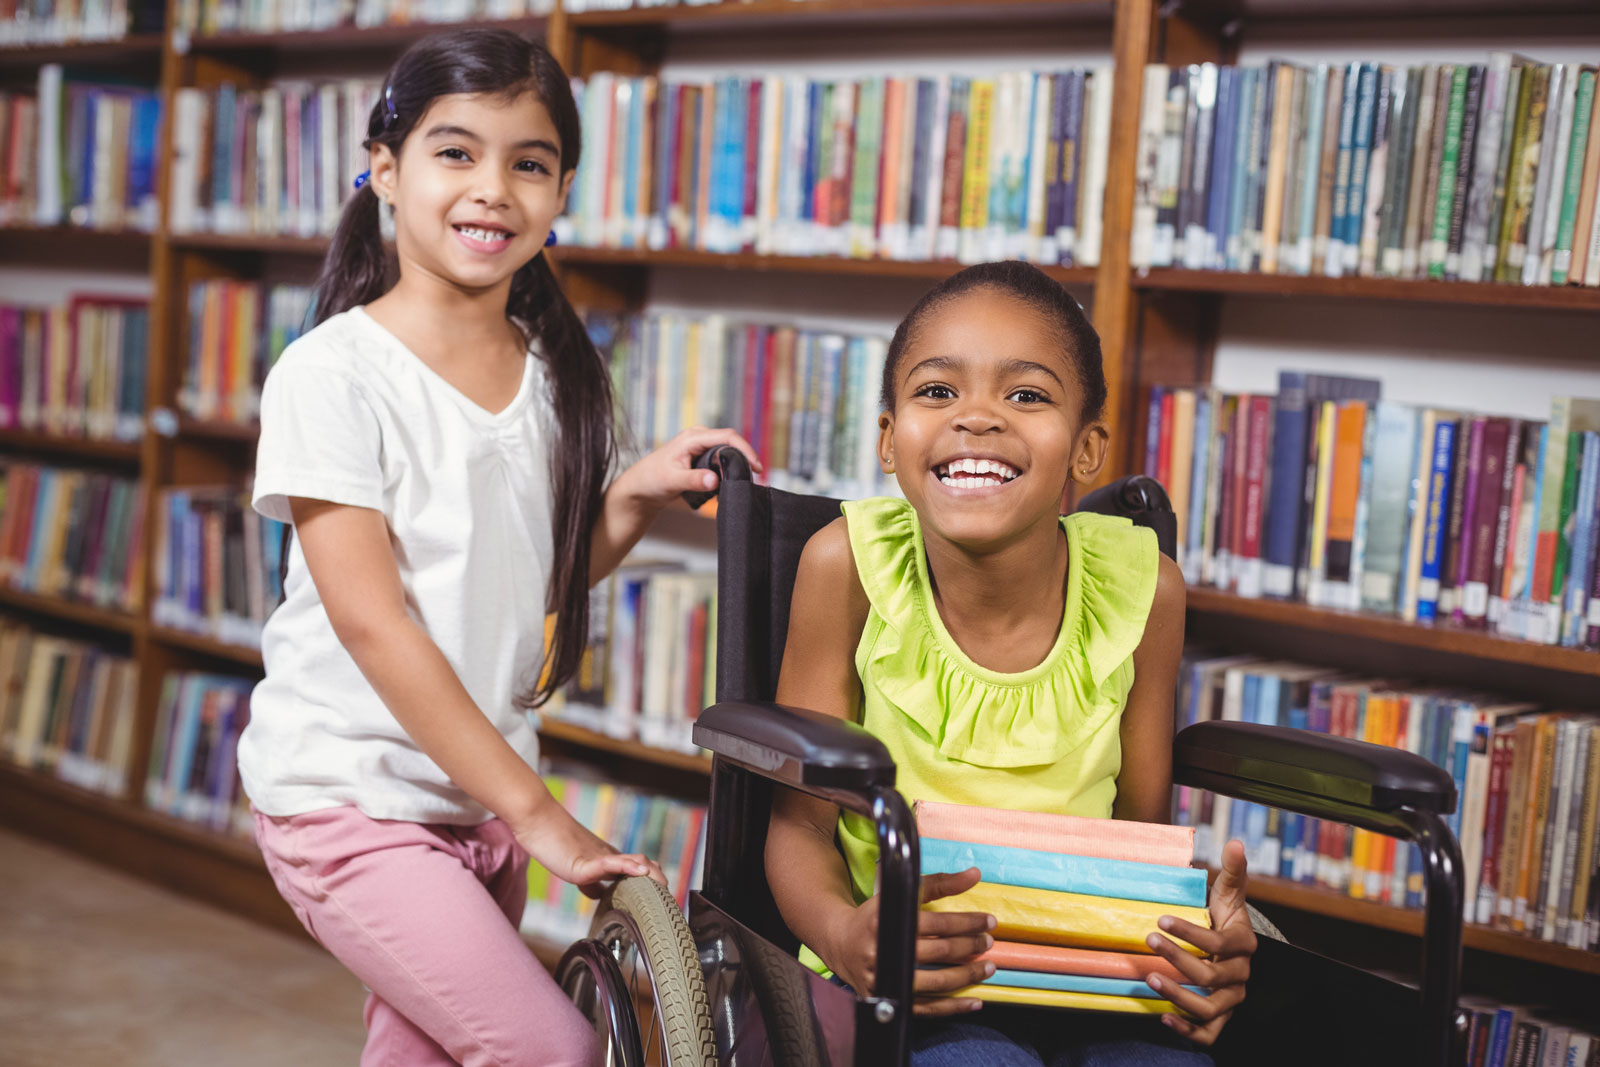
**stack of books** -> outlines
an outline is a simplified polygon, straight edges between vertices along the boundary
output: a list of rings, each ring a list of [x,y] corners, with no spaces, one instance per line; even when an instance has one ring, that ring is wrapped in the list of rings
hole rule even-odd
[[[0,92],[0,168],[0,223],[154,232],[159,218],[156,175],[162,109],[160,95],[152,88],[94,82],[75,75],[69,79],[59,64],[42,64],[39,69],[34,96]]]
[[[686,570],[682,564],[635,562],[625,563],[595,587],[591,595],[590,635],[578,673],[545,714],[620,738],[635,739],[655,747],[693,753],[692,726],[700,711],[713,702],[716,671],[716,574]]]
[[[1489,415],[1381,401],[1378,382],[1283,371],[1277,396],[1226,394],[1210,386],[1153,388],[1145,470],[1168,486],[1179,518],[1181,559],[1188,581],[1254,597],[1294,598],[1319,607],[1385,613],[1410,621],[1444,621],[1505,636],[1574,648],[1600,647],[1600,399],[1554,396],[1548,421]]]
[[[257,89],[225,83],[214,89],[183,87],[175,90],[173,108],[173,161],[170,172],[169,227],[176,234],[201,232],[309,237],[333,234],[344,202],[353,194],[352,177],[368,168],[368,152],[363,148],[367,119],[382,84],[376,80],[351,78],[335,82],[286,81]]]
[[[52,307],[0,304],[0,429],[18,429],[58,436],[136,442],[143,434],[150,303],[145,300],[79,295]]]
[[[1600,1025],[1591,1019],[1575,1020],[1546,1009],[1501,1003],[1482,997],[1465,996],[1459,1002],[1471,1019],[1467,1057],[1463,1062],[1484,1067],[1542,1067],[1548,1063],[1564,1067],[1594,1067],[1600,1060]]]
[[[193,283],[189,293],[190,344],[177,404],[185,413],[200,419],[219,419],[245,425],[259,417],[260,396],[265,377],[285,348],[308,328],[314,292],[310,287],[217,280]]]
[[[1192,866],[1194,835],[1191,828],[1013,811],[920,801],[915,806],[924,875],[978,868],[982,879],[971,891],[924,904],[927,911],[991,913],[997,920],[994,948],[982,958],[994,963],[997,971],[984,982],[950,994],[990,1001],[1130,1013],[1160,1013],[1172,1010],[1170,1002],[1155,996],[1145,980],[1153,973],[1183,985],[1182,974],[1150,950],[1145,938],[1158,930],[1157,919],[1167,914],[1209,929],[1205,871]],[[1204,954],[1180,939],[1172,939],[1196,956]]]
[[[254,683],[234,676],[173,671],[164,678],[145,786],[145,803],[149,808],[215,829],[249,835],[253,829],[246,797],[240,787],[235,753],[238,739],[249,719],[249,699]]]
[[[271,33],[325,30],[352,25],[362,28],[422,22],[444,24],[483,20],[503,20],[550,14],[555,0],[259,0],[245,5],[227,0],[180,0],[175,9],[177,29],[188,34]]]
[[[1529,703],[1478,693],[1339,674],[1330,669],[1190,650],[1180,677],[1179,727],[1210,720],[1255,722],[1311,730],[1411,751],[1446,769],[1455,781],[1460,802],[1447,821],[1462,846],[1465,919],[1581,949],[1600,947],[1600,715],[1543,710]],[[1196,828],[1196,855],[1214,865],[1226,840],[1243,840],[1252,872],[1325,887],[1355,898],[1416,909],[1425,902],[1421,859],[1415,847],[1381,835],[1180,786],[1174,798],[1174,823]]]
[[[160,625],[205,635],[233,645],[259,648],[264,621],[282,598],[280,572],[285,544],[285,525],[255,513],[247,490],[214,487],[165,490],[160,496],[155,535],[152,619]]]
[[[657,861],[680,908],[685,906],[689,891],[699,888],[704,860],[706,807],[646,792],[617,783],[575,777],[559,766],[542,770],[543,780],[553,795],[578,822],[625,853],[641,853]],[[523,933],[563,942],[585,937],[596,905],[571,884],[556,878],[535,861],[529,863],[529,898],[522,922]]]
[[[877,455],[879,395],[887,341],[881,338],[742,321],[715,314],[701,318],[670,314],[628,315],[590,313],[589,333],[611,365],[616,395],[634,443],[641,451],[656,448],[690,426],[727,426],[738,430],[762,457],[768,482],[777,488],[853,499],[895,490],[893,477],[882,474]]]
[[[794,76],[726,77],[698,84],[603,73],[573,83],[582,113],[585,148],[559,234],[563,241],[601,247],[698,249],[710,252],[976,262],[1017,257],[1045,264],[1092,266],[1099,263],[1111,104],[1109,71],[1072,70],[1057,72],[1015,72],[992,77],[875,78],[829,81]]]
[[[1371,62],[1303,67],[1277,60],[1260,67],[1150,65],[1146,67],[1131,255],[1134,266],[1553,285],[1600,285],[1600,116],[1594,105],[1597,69],[1592,65],[1539,63],[1509,52],[1490,52],[1486,62],[1399,68]]]
[[[103,609],[138,612],[143,600],[143,494],[135,480],[75,469],[59,469],[26,462],[0,462],[0,583],[37,594],[88,603]]]
[[[136,720],[137,667],[129,657],[83,642],[36,631],[28,626],[9,619],[0,620],[0,754],[16,765],[53,774],[59,779],[96,792],[120,797],[127,789]]]

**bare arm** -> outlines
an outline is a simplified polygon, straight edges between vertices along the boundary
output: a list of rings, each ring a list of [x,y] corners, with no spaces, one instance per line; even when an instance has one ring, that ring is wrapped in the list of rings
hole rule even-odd
[[[1112,817],[1132,821],[1165,823],[1170,817],[1174,699],[1183,643],[1186,595],[1182,572],[1174,561],[1162,555],[1158,580],[1143,639],[1134,654],[1135,680],[1121,718],[1122,765]]]
[[[441,650],[406,610],[402,585],[384,517],[376,510],[291,497],[292,517],[311,575],[338,639],[410,738],[467,794],[507,822],[533,857],[560,877],[584,886],[610,873],[660,874],[639,857],[624,857],[581,826],[554,800],[537,773],[516,753],[473,701]]]

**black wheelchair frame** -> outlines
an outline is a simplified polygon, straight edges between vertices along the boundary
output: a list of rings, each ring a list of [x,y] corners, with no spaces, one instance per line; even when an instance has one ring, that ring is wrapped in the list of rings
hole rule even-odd
[[[787,631],[790,593],[801,550],[811,535],[839,515],[839,501],[787,493],[755,484],[743,454],[724,446],[702,456],[698,464],[718,470],[718,703],[702,712],[693,731],[696,743],[714,753],[703,890],[691,896],[690,915],[715,1016],[736,1030],[740,1010],[718,1004],[717,970],[727,950],[705,942],[731,937],[747,947],[767,942],[789,955],[783,964],[794,969],[796,941],[779,916],[764,874],[764,845],[774,785],[798,789],[874,819],[881,852],[877,989],[855,998],[853,1048],[857,1065],[904,1064],[908,1060],[920,870],[918,839],[909,806],[895,789],[895,768],[882,744],[854,723],[772,702]],[[1254,974],[1285,956],[1309,1003],[1333,998],[1335,1011],[1366,1011],[1362,1026],[1380,1050],[1362,1063],[1396,1062],[1444,1067],[1464,1044],[1465,1028],[1457,1010],[1461,949],[1462,886],[1460,848],[1442,817],[1454,810],[1457,792],[1448,773],[1416,755],[1358,741],[1254,724],[1209,722],[1189,726],[1175,738],[1173,776],[1178,783],[1415,842],[1423,857],[1427,900],[1420,994],[1310,953],[1263,940]],[[1156,530],[1163,551],[1172,556],[1176,522],[1163,489],[1153,480],[1135,475],[1088,495],[1081,509],[1124,515]],[[1286,1052],[1276,1041],[1305,1036],[1310,1019],[1277,1019],[1283,1033],[1256,1046]],[[738,1036],[724,1031],[718,1035],[719,1063],[748,1062],[730,1051]],[[1275,1009],[1262,1007],[1249,1022],[1269,1029]],[[823,987],[806,971],[813,996]],[[1260,1062],[1246,1053],[1237,1062]]]

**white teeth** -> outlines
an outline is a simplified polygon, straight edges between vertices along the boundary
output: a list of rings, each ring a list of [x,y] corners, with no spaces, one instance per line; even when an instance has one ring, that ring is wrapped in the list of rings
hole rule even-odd
[[[460,232],[474,239],[487,242],[499,242],[509,240],[510,234],[500,231],[494,231],[464,226],[458,228]]]

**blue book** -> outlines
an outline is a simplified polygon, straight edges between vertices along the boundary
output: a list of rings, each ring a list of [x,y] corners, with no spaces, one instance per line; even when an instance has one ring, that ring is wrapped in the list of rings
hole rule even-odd
[[[642,79],[623,79],[628,91],[623,95],[627,112],[618,118],[625,131],[621,173],[630,177],[622,183],[623,191],[621,210],[622,224],[619,238],[621,247],[630,248],[635,245],[635,223],[638,211],[637,183],[631,177],[638,173],[643,133]]]
[[[1567,647],[1580,647],[1587,630],[1587,621],[1584,610],[1588,598],[1594,552],[1596,503],[1600,490],[1600,434],[1586,430],[1582,436],[1582,449],[1579,488],[1574,514],[1574,530],[1568,580],[1564,605],[1561,644]]]
[[[1436,423],[1428,481],[1428,490],[1425,498],[1427,510],[1423,539],[1422,557],[1416,611],[1418,621],[1430,621],[1436,618],[1440,584],[1440,573],[1444,555],[1455,443],[1458,426],[1455,420],[1441,419]]]
[[[1344,79],[1332,199],[1332,210],[1328,248],[1325,259],[1325,273],[1335,276],[1342,273],[1344,260],[1345,219],[1348,211],[1356,119],[1358,109],[1359,87],[1362,63],[1351,63],[1347,69]]]
[[[1206,388],[1197,389],[1195,418],[1189,513],[1185,530],[1186,542],[1183,558],[1185,577],[1190,583],[1197,583],[1199,579],[1203,540],[1206,500],[1205,488],[1213,404],[1213,391]]]
[[[1147,433],[1145,455],[1145,475],[1156,479],[1159,468],[1159,447],[1163,398],[1169,391],[1165,385],[1153,385],[1150,391],[1147,424]]]
[[[1246,209],[1246,176],[1250,161],[1250,130],[1253,117],[1259,110],[1259,93],[1263,70],[1251,67],[1241,69],[1237,88],[1237,120],[1234,133],[1232,170],[1229,180],[1230,189],[1224,254],[1226,270],[1234,271],[1242,270],[1245,258],[1242,236]]]
[[[921,838],[922,874],[960,872],[976,865],[987,883],[1204,908],[1206,899],[1206,872],[1199,868],[1178,867],[1087,857],[1002,846],[974,844],[933,838]]]
[[[1144,982],[1132,980],[1058,974],[1030,971],[999,969],[985,982],[998,986],[1079,992],[1115,996],[1159,999],[1159,995]],[[1184,988],[1203,996],[1208,994],[1203,987],[1184,984]]]
[[[1225,266],[1228,212],[1233,181],[1238,118],[1240,70],[1232,65],[1219,68],[1212,151],[1206,209],[1206,245],[1203,265],[1205,269],[1220,269]]]
[[[141,213],[137,220],[142,227],[153,228],[155,222],[156,172],[156,149],[160,122],[161,104],[160,97],[152,93],[139,93],[134,98],[129,143],[127,205]]]
[[[1289,683],[1268,670],[1259,675],[1253,714],[1248,699],[1244,709],[1248,717],[1246,721],[1271,726],[1279,726],[1279,702],[1283,687]],[[1268,812],[1267,806],[1257,803],[1249,803],[1247,808],[1244,839],[1248,855],[1257,859],[1259,866],[1265,866],[1265,861],[1260,858],[1267,838]]]
[[[671,203],[671,185],[677,169],[679,117],[675,104],[680,95],[671,84],[663,84],[658,87],[656,126],[656,142],[654,150],[655,185],[653,210],[647,234],[648,247],[665,248],[667,243],[666,217]]]
[[[1294,273],[1309,274],[1314,240],[1316,207],[1329,78],[1329,66],[1321,63],[1308,77],[1306,90],[1308,97],[1308,112],[1300,174],[1302,183],[1298,224],[1299,243],[1290,259]]]
[[[1308,410],[1307,375],[1300,371],[1283,370],[1278,375],[1278,394],[1274,417],[1272,460],[1262,541],[1262,592],[1267,597],[1290,598],[1294,593],[1294,580],[1298,557],[1298,529],[1301,511],[1309,419]]]
[[[31,532],[27,544],[27,553],[20,584],[25,589],[32,590],[37,589],[48,525],[57,507],[57,499],[61,489],[59,472],[45,468],[40,474]]]
[[[1517,1019],[1518,1009],[1509,1006],[1498,1009],[1489,1040],[1489,1047],[1487,1057],[1483,1062],[1486,1067],[1509,1067],[1509,1057],[1512,1035]]]
[[[214,100],[212,156],[211,167],[212,187],[211,191],[212,225],[220,229],[217,213],[219,208],[225,216],[230,214],[229,209],[232,196],[231,181],[231,158],[234,136],[236,88],[230,83],[223,83],[218,89]]]
[[[823,139],[828,128],[825,114],[827,98],[825,83],[812,80],[809,84],[809,110],[810,128],[805,157],[800,220],[805,223],[815,218],[815,193]]]
[[[729,122],[727,149],[728,158],[724,176],[725,188],[724,211],[724,250],[731,253],[739,251],[741,246],[740,233],[744,204],[744,188],[746,173],[746,151],[755,151],[757,146],[747,144],[748,115],[750,104],[750,80],[742,78],[730,79]]]
[[[1361,64],[1357,92],[1357,108],[1353,130],[1348,199],[1342,226],[1345,253],[1344,270],[1354,270],[1359,262],[1359,250],[1364,214],[1369,156],[1375,123],[1375,109],[1377,104],[1379,71],[1376,63]]]

